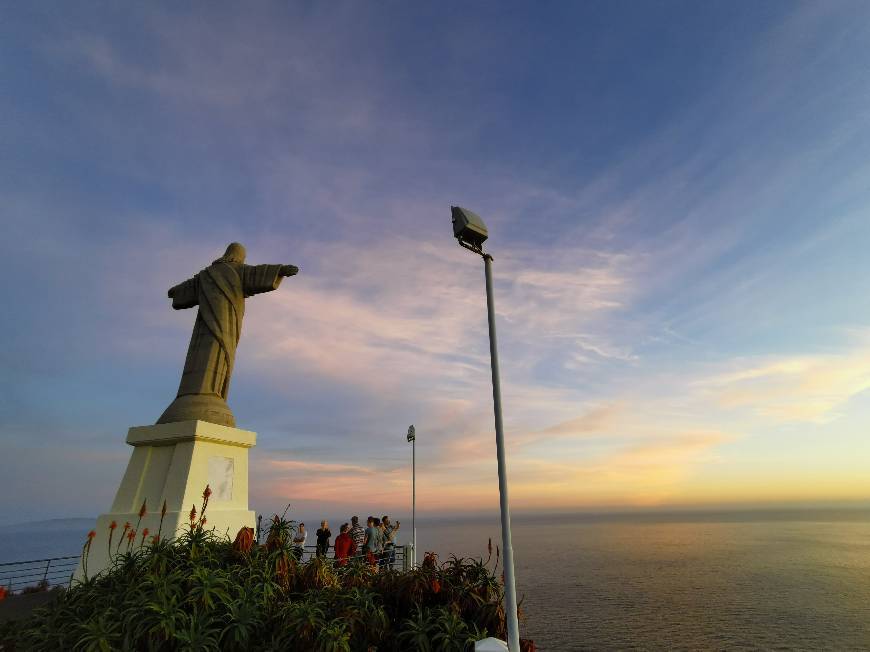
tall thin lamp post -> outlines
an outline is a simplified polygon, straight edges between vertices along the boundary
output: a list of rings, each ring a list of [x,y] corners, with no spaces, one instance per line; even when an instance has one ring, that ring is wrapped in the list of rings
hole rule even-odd
[[[488,317],[491,364],[499,486],[505,592],[505,606],[509,652],[519,652],[519,634],[509,505],[502,412],[499,365],[497,347],[492,271],[492,256],[482,250],[483,243],[488,237],[488,231],[482,219],[471,211],[454,205],[451,209],[454,234],[460,245],[481,256],[484,261]]]
[[[412,444],[412,568],[416,568],[416,562],[417,542],[415,520],[416,493],[415,484],[416,475],[415,472],[415,428],[413,424],[408,428],[407,437],[407,441]]]

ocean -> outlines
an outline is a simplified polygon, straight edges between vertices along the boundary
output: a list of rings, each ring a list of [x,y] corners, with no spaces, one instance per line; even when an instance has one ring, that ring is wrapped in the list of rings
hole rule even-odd
[[[518,594],[522,599],[521,634],[534,640],[539,650],[626,650],[853,649],[870,647],[870,521],[866,512],[806,515],[783,513],[717,515],[713,514],[607,518],[563,517],[531,521],[515,519],[512,529]],[[420,547],[475,555],[474,547],[485,554],[487,536],[498,542],[498,525],[462,523],[420,536]],[[483,539],[483,546],[468,545]]]
[[[635,649],[666,650],[813,649],[870,649],[870,513],[853,511],[620,516],[614,517],[573,515],[514,520],[512,529],[518,594],[522,599],[521,634],[534,640],[541,651]],[[428,521],[418,521],[418,560],[427,549],[437,552],[442,561],[452,555],[486,557],[488,540],[500,545],[500,528],[495,520]],[[90,521],[68,521],[0,528],[0,562],[28,558],[24,550],[34,551],[31,528],[39,529],[39,556],[75,554]]]

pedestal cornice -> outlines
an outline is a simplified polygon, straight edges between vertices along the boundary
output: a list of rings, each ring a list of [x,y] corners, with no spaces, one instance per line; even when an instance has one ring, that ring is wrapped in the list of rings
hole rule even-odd
[[[248,448],[253,447],[256,443],[256,432],[249,431],[199,420],[185,421],[135,427],[131,427],[128,431],[126,442],[134,447],[141,446],[165,446],[190,441],[204,441]]]

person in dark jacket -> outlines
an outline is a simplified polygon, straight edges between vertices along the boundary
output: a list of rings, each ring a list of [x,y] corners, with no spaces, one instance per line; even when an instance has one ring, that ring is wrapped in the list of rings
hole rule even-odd
[[[329,547],[329,541],[332,535],[328,525],[328,521],[324,520],[321,523],[321,528],[318,529],[316,533],[316,557],[325,557]]]

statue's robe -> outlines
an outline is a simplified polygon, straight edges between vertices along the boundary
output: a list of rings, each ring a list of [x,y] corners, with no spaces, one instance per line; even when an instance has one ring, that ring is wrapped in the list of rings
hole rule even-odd
[[[170,291],[175,309],[199,306],[176,400],[164,413],[158,424],[191,418],[221,421],[234,426],[234,418],[225,403],[227,396],[243,319],[246,297],[277,289],[283,279],[280,272],[282,266],[268,264],[252,266],[238,263],[216,262],[190,279],[174,287]],[[196,411],[209,404],[209,396],[219,399],[228,416],[215,418],[205,414],[197,415]]]

